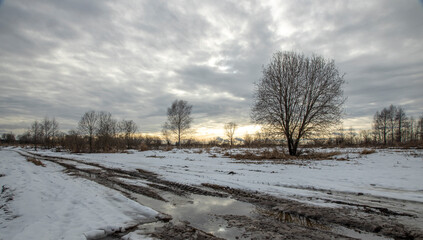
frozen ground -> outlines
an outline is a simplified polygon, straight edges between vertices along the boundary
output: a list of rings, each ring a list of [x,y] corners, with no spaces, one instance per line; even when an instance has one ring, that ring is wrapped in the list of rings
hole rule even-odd
[[[207,152],[196,149],[188,150],[158,151],[132,152],[117,154],[83,154],[79,155],[47,151],[38,153],[49,155],[67,157],[100,164],[108,167],[132,170],[139,168],[157,173],[170,181],[196,185],[203,183],[209,183],[262,192],[281,197],[310,199],[310,197],[328,196],[327,193],[338,192],[353,194],[366,195],[419,202],[423,203],[423,150],[406,150],[384,149],[376,150],[376,154],[360,155],[361,149],[332,149],[319,151],[342,151],[341,155],[336,156],[334,160],[326,160],[298,162],[292,161],[288,164],[276,164],[271,161],[250,162],[245,163],[223,156],[226,151],[216,147]],[[252,150],[232,150],[236,152],[250,151]],[[315,204],[323,204],[318,201],[310,201]],[[347,157],[348,161],[336,160]]]
[[[331,160],[236,160],[227,156],[231,154],[261,151],[265,149],[246,149],[226,150],[221,148],[162,151],[131,152],[114,154],[73,154],[45,150],[36,152],[29,149],[9,148],[0,151],[0,183],[2,187],[0,202],[0,239],[24,239],[34,236],[38,239],[81,239],[100,236],[117,229],[155,220],[156,212],[138,204],[146,205],[173,217],[172,222],[152,231],[147,226],[156,226],[157,222],[126,232],[128,239],[139,238],[141,233],[161,239],[175,238],[175,232],[183,229],[176,238],[183,239],[199,234],[215,234],[220,237],[235,236],[292,238],[301,239],[310,237],[323,239],[346,236],[364,238],[369,233],[396,238],[401,238],[410,234],[418,239],[423,237],[423,189],[422,184],[423,150],[406,150],[386,149],[370,154],[361,154],[363,149],[312,149],[319,152],[336,151],[340,153]],[[266,210],[251,215],[243,213],[230,215],[230,206],[223,206],[225,200],[241,204],[252,204],[251,209],[258,207]],[[325,225],[326,230],[303,228],[305,219],[316,220]],[[288,221],[288,225],[277,216],[306,216],[303,222]],[[37,166],[27,161],[17,151],[42,161],[47,167]],[[133,202],[117,192],[96,183],[119,190],[139,202]],[[208,201],[219,202],[217,210],[209,209]],[[229,215],[216,215],[221,210]],[[369,239],[375,239],[376,235],[370,235]]]
[[[29,162],[17,153],[12,151],[0,150],[0,184],[1,188],[0,203],[0,239],[8,240],[15,239],[82,239],[98,237],[146,222],[155,221],[156,211],[128,199],[120,193],[88,180],[69,176],[62,172],[63,168],[53,163],[45,162],[46,167],[38,166]]]

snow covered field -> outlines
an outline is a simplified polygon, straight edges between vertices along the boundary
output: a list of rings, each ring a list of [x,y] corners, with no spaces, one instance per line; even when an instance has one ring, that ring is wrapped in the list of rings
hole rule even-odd
[[[296,164],[276,164],[271,161],[263,161],[259,164],[251,163],[240,163],[239,161],[223,156],[226,151],[216,147],[208,152],[197,149],[164,151],[147,151],[143,152],[131,151],[132,154],[83,154],[79,155],[47,151],[38,153],[49,155],[67,157],[101,164],[109,167],[130,170],[139,168],[157,173],[171,181],[196,185],[203,183],[210,183],[250,190],[263,192],[282,197],[314,197],[324,195],[331,191],[336,191],[357,194],[366,194],[374,196],[419,202],[423,202],[423,150],[410,150],[378,149],[376,153],[365,155],[359,154],[363,149],[324,149],[318,151],[341,151],[341,155],[336,156],[334,160],[326,160],[299,162]],[[235,152],[252,151],[244,149],[235,150]],[[335,159],[348,158],[348,161],[339,161]]]
[[[155,221],[156,211],[141,205],[127,198],[118,192],[88,180],[69,176],[62,172],[62,168],[56,164],[45,162],[45,167],[37,166],[15,152],[0,150],[0,184],[1,188],[0,203],[0,240],[20,239],[83,239],[104,236],[109,233],[122,230],[140,223]]]
[[[413,226],[422,224],[421,209],[423,201],[423,150],[378,149],[375,153],[361,155],[362,149],[319,149],[314,151],[336,151],[341,153],[330,160],[291,160],[282,162],[266,160],[252,161],[240,161],[227,157],[228,153],[241,153],[264,150],[250,149],[225,150],[220,148],[161,151],[131,151],[127,153],[107,154],[74,154],[44,150],[35,152],[30,149],[8,148],[0,150],[0,190],[0,239],[82,239],[98,237],[142,223],[154,221],[158,213],[127,198],[120,193],[89,180],[68,175],[63,172],[64,168],[52,162],[43,160],[45,167],[35,165],[17,153],[26,151],[47,156],[53,156],[79,160],[83,162],[67,161],[77,168],[98,170],[101,166],[132,171],[140,169],[152,172],[169,181],[189,185],[199,185],[207,183],[266,193],[279,197],[293,199],[311,204],[338,207],[332,200],[351,201],[366,201],[401,212],[405,211],[418,214],[419,218],[410,218]],[[147,187],[145,179],[122,179],[132,184]],[[87,165],[82,162],[99,164],[97,166]],[[139,237],[133,232],[132,237]]]

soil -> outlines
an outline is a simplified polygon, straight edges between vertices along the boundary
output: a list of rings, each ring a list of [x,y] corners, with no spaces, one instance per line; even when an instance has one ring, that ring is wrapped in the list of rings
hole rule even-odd
[[[137,169],[132,171],[110,168],[94,163],[89,163],[78,160],[19,152],[26,157],[31,157],[41,161],[49,161],[63,166],[66,173],[86,178],[106,186],[120,191],[128,197],[137,200],[137,195],[142,195],[152,199],[151,204],[141,203],[163,213],[149,230],[141,230],[151,237],[159,239],[221,239],[218,231],[208,232],[195,222],[182,221],[180,217],[170,215],[156,202],[161,202],[178,207],[183,201],[185,205],[191,202],[194,195],[207,196],[224,199],[231,198],[241,202],[249,203],[254,209],[253,214],[217,214],[213,212],[207,213],[209,217],[218,219],[217,224],[222,225],[222,231],[233,231],[233,235],[225,235],[225,238],[238,239],[352,239],[356,238],[365,239],[423,239],[423,212],[421,203],[396,203],[395,200],[378,198],[358,193],[356,194],[337,192],[327,192],[328,198],[319,200],[337,205],[333,207],[324,207],[302,203],[300,200],[284,199],[258,192],[253,192],[217,185],[204,183],[196,186],[187,185],[166,180],[158,174],[141,169]],[[128,183],[125,179],[132,180],[142,180],[147,183],[142,186]],[[115,234],[104,239],[120,239],[121,234]],[[415,208],[402,208],[408,204]],[[137,232],[144,228],[139,226]]]

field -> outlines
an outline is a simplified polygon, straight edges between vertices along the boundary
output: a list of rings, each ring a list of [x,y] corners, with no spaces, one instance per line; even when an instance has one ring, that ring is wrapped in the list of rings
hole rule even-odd
[[[0,239],[22,239],[29,237],[40,239],[143,239],[147,238],[160,239],[267,239],[302,239],[306,238],[321,239],[333,238],[346,239],[354,238],[365,239],[423,239],[423,151],[414,149],[305,149],[302,158],[292,158],[284,155],[282,149],[176,149],[169,151],[130,151],[113,154],[74,154],[45,150],[36,152],[30,149],[4,148],[0,151],[0,183],[2,187],[0,202]]]

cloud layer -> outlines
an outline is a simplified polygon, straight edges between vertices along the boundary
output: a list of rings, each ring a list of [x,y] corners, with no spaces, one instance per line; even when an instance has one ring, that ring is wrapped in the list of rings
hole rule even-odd
[[[295,50],[307,54],[316,53],[335,60],[341,72],[346,72],[345,94],[348,98],[346,105],[346,125],[351,124],[355,127],[371,127],[367,120],[379,109],[392,104],[404,106],[408,114],[417,116],[423,113],[423,43],[423,7],[420,1],[268,1],[163,1],[92,1],[77,0],[51,1],[6,1],[0,3],[0,131],[19,131],[29,126],[32,121],[47,116],[56,117],[64,130],[73,129],[84,112],[90,110],[109,110],[115,117],[135,120],[142,132],[158,132],[165,119],[166,110],[174,99],[183,99],[193,104],[194,124],[200,128],[217,128],[229,121],[235,121],[242,125],[250,124],[249,115],[255,81],[260,78],[262,65],[267,64],[272,54],[279,50]]]

